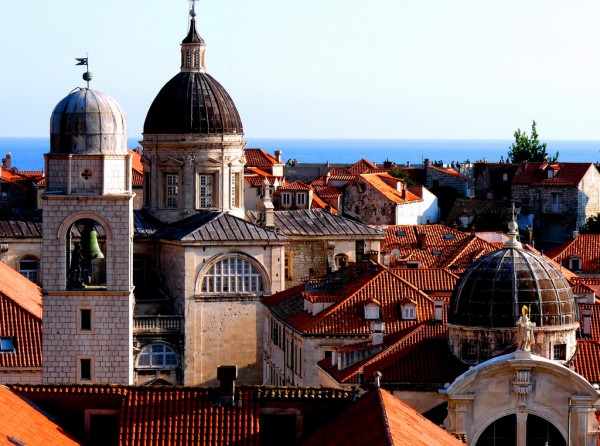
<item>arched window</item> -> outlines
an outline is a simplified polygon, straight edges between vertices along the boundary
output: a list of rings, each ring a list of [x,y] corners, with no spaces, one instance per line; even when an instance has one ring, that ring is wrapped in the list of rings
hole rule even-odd
[[[89,218],[83,218],[72,224],[67,234],[66,244],[67,254],[67,289],[91,290],[106,286],[106,263],[104,254],[101,245],[105,245],[105,230],[98,222]]]
[[[148,344],[142,349],[137,358],[137,368],[176,368],[179,363],[177,354],[173,348],[165,344],[160,343]]]
[[[26,277],[31,281],[37,284],[38,282],[39,260],[32,256],[25,256],[19,260],[19,272]]]
[[[238,257],[228,257],[220,260],[213,264],[204,277],[202,283],[202,293],[260,293],[264,291],[262,277],[258,270],[256,270],[250,261],[246,259]]]

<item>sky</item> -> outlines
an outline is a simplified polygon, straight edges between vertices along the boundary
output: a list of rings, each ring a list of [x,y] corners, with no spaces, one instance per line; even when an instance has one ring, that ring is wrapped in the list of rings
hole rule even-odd
[[[596,0],[452,0],[199,0],[196,5],[198,31],[207,43],[206,68],[230,93],[241,116],[247,138],[511,139],[517,127],[529,131],[533,119],[542,139],[600,139],[600,2]],[[146,112],[161,87],[180,70],[180,43],[187,33],[189,2],[185,0],[100,0],[33,0],[25,1],[3,1],[0,35],[0,137],[47,136],[52,108],[75,87],[86,86],[81,77],[84,69],[75,65],[75,58],[88,56],[94,77],[90,87],[112,96],[126,112],[130,136],[141,135]]]

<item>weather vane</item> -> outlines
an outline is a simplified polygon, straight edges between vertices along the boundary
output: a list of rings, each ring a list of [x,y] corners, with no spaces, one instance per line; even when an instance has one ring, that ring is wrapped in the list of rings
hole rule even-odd
[[[88,57],[84,57],[86,58],[75,58],[76,62],[77,60],[76,66],[83,65],[87,66],[86,67],[86,71],[82,76],[82,77],[87,83],[87,89],[89,89],[89,83],[92,79],[94,74],[89,71],[89,66]]]
[[[197,0],[190,0],[190,15],[191,17],[195,17],[196,15],[195,8],[195,4]]]

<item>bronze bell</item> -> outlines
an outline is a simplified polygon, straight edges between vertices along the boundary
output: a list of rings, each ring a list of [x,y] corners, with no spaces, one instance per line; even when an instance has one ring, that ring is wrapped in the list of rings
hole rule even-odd
[[[104,256],[100,249],[98,242],[98,234],[94,227],[94,222],[91,220],[85,220],[83,230],[81,234],[81,243],[82,255],[85,260],[103,259]]]

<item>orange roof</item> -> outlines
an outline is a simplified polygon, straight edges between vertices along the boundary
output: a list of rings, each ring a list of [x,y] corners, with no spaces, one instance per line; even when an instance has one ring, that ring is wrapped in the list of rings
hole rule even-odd
[[[311,209],[324,209],[329,208],[331,212],[331,213],[336,214],[339,212],[337,210],[333,208],[321,199],[318,195],[314,194],[313,193],[313,197],[311,205]]]
[[[547,256],[556,262],[567,268],[569,258],[576,257],[581,258],[581,270],[587,272],[595,272],[600,271],[600,234],[579,234],[577,237],[545,253]]]
[[[312,187],[305,183],[300,181],[296,181],[292,182],[286,182],[285,184],[278,188],[278,192],[282,190],[289,191],[301,191],[312,190]]]
[[[309,334],[343,334],[366,335],[371,333],[370,321],[364,318],[364,305],[376,297],[381,304],[381,318],[386,324],[386,333],[396,332],[415,325],[422,321],[432,319],[434,310],[434,303],[428,296],[413,285],[386,269],[376,272],[368,272],[345,286],[330,293],[335,304],[314,316],[303,310],[303,306],[294,304],[313,291],[290,293],[286,291],[276,294],[264,301],[266,305],[285,322],[299,331]],[[402,320],[398,310],[398,303],[405,298],[417,303],[416,320]]]
[[[377,388],[364,394],[359,401],[348,408],[342,414],[301,443],[304,446],[322,445],[339,446],[367,445],[374,446],[458,446],[464,444],[459,440],[421,415],[409,406],[383,389]]]
[[[141,154],[136,151],[132,150],[128,150],[128,153],[132,155],[132,185],[137,186],[142,186],[144,182],[144,168],[141,159]]]
[[[392,268],[389,270],[398,275],[407,281],[411,283],[421,290],[428,291],[446,291],[451,292],[454,288],[459,278],[460,277],[442,268],[419,268],[415,269],[411,268]]]
[[[541,186],[577,186],[582,181],[584,177],[590,169],[596,169],[592,163],[561,163],[551,166],[547,163],[531,163],[521,163],[512,180],[512,184],[523,184]],[[554,173],[552,178],[548,178],[547,168],[552,168]]]
[[[398,191],[396,185],[398,183],[403,183],[400,179],[395,178],[386,173],[380,174],[361,174],[360,177],[366,181],[390,201],[397,203],[404,203],[422,201],[422,198],[405,189],[404,191]]]
[[[573,362],[572,365],[575,371],[586,378],[589,382],[596,383],[600,383],[600,342],[597,340],[587,340],[579,339],[577,353]]]
[[[465,180],[470,180],[470,178],[462,175],[455,170],[451,168],[444,168],[435,166],[431,164],[429,164],[426,168],[430,169],[453,176]]]
[[[0,294],[8,298],[37,318],[42,319],[42,300],[40,287],[26,278],[21,274],[0,261]]]
[[[361,174],[367,171],[375,169],[378,170],[378,169],[377,165],[368,161],[364,159],[361,159],[346,170],[355,175]]]
[[[496,245],[479,238],[471,234],[464,233],[440,224],[431,225],[395,225],[386,227],[386,238],[380,251],[388,253],[398,250],[399,254],[392,264],[403,267],[409,261],[420,261],[420,268],[450,268],[454,272],[462,272],[475,260],[482,255],[492,252],[498,249]]]
[[[255,148],[245,148],[244,152],[246,159],[246,167],[256,167],[272,169],[273,165],[280,164],[284,164],[277,162],[276,158],[261,149]]]
[[[61,446],[76,445],[80,444],[67,435],[61,428],[27,402],[7,388],[0,385],[0,445],[13,445],[18,444],[8,438],[12,438],[28,445]]]

